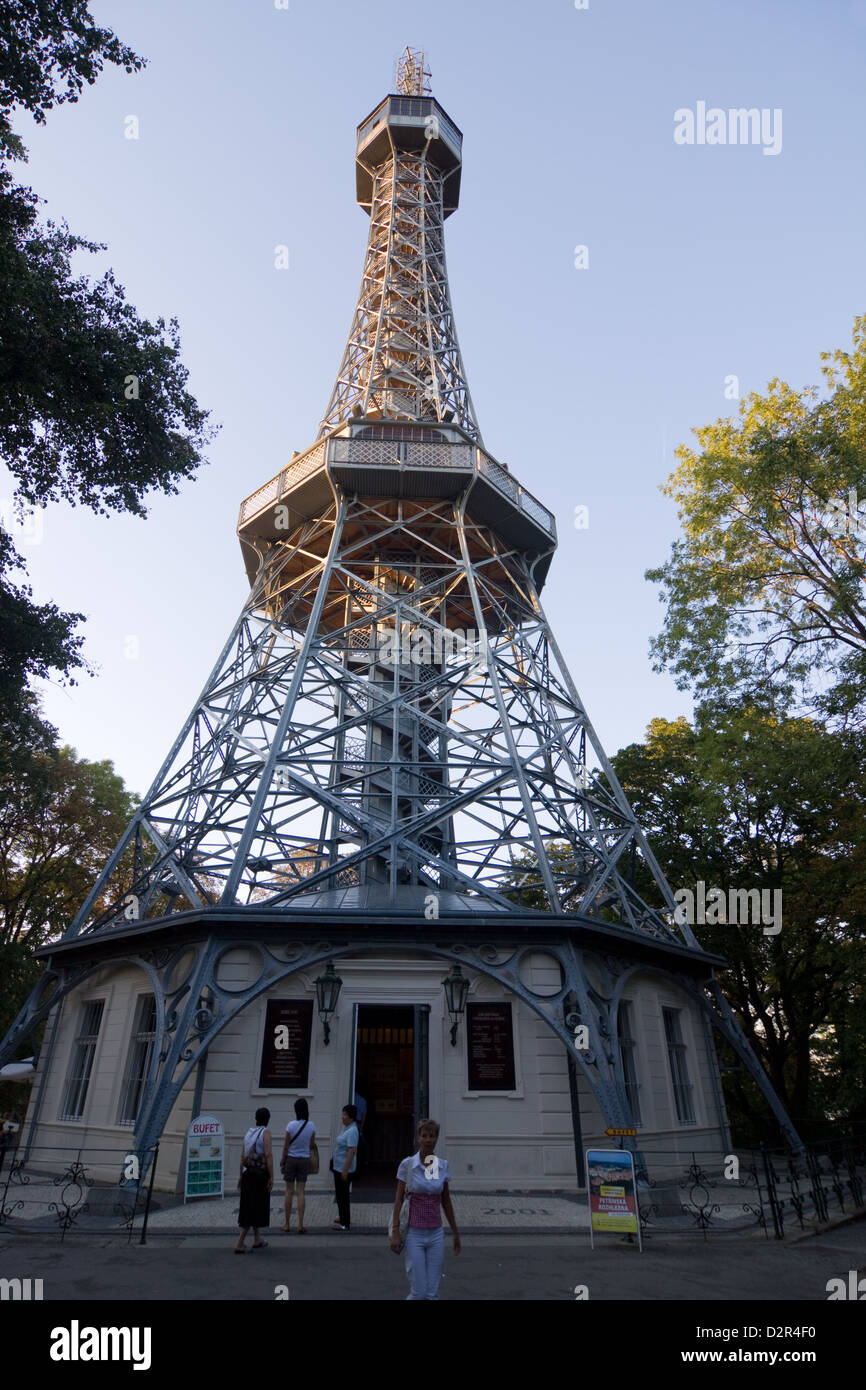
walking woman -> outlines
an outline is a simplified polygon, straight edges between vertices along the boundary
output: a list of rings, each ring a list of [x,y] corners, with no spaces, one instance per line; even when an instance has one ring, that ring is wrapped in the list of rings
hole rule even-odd
[[[438,1300],[444,1259],[443,1210],[452,1230],[454,1254],[460,1255],[461,1245],[449,1189],[450,1171],[448,1161],[435,1155],[440,1127],[437,1122],[425,1118],[418,1126],[418,1152],[400,1162],[397,1172],[397,1189],[392,1221],[390,1247],[396,1255],[404,1248],[400,1235],[400,1215],[405,1195],[409,1194],[409,1223],[405,1241],[406,1267],[411,1287],[407,1301]]]
[[[342,1122],[344,1127],[336,1139],[331,1166],[334,1176],[335,1194],[338,1210],[338,1219],[333,1222],[333,1229],[343,1231],[350,1230],[350,1175],[355,1172],[359,1133],[356,1122],[358,1109],[353,1105],[346,1105],[342,1111]]]
[[[314,1141],[316,1126],[310,1121],[308,1103],[300,1097],[294,1104],[296,1119],[287,1125],[280,1165],[280,1170],[286,1182],[285,1195],[285,1225],[281,1228],[286,1234],[290,1231],[293,1196],[297,1194],[298,1212],[298,1234],[307,1233],[304,1223],[305,1207],[305,1187],[311,1164],[311,1145]]]
[[[270,1133],[267,1128],[271,1115],[267,1107],[256,1110],[255,1123],[244,1136],[238,1185],[240,1196],[238,1223],[240,1230],[235,1253],[245,1253],[245,1240],[251,1226],[254,1236],[252,1249],[260,1249],[268,1244],[260,1236],[261,1229],[268,1227],[270,1216],[270,1193],[273,1187],[273,1159]]]

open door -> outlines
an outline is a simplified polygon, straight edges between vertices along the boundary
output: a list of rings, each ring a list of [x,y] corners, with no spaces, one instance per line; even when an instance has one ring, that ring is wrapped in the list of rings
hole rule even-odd
[[[364,1159],[372,1177],[384,1175],[391,1184],[398,1162],[412,1152],[417,1109],[419,1072],[417,1060],[418,1012],[410,1005],[360,1004],[355,1022],[356,1039],[353,1051],[354,1092],[365,1099],[367,1110],[364,1132]],[[423,1071],[426,1097],[426,1061]]]

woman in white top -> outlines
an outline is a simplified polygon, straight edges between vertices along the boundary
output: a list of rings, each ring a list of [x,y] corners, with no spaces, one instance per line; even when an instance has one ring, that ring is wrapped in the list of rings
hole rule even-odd
[[[316,1132],[315,1126],[310,1120],[307,1100],[300,1098],[294,1104],[296,1119],[287,1125],[280,1165],[280,1169],[286,1181],[285,1198],[285,1225],[281,1228],[286,1234],[290,1231],[293,1196],[297,1193],[298,1211],[298,1234],[307,1233],[304,1225],[305,1203],[305,1185],[310,1169],[310,1147]]]
[[[401,1162],[397,1171],[397,1190],[390,1231],[390,1247],[397,1255],[405,1247],[400,1235],[400,1215],[405,1197],[409,1196],[409,1223],[405,1240],[406,1270],[410,1280],[409,1301],[438,1300],[444,1257],[443,1211],[452,1230],[454,1253],[460,1255],[461,1243],[449,1190],[450,1170],[448,1161],[434,1154],[441,1126],[432,1119],[423,1119],[418,1126],[418,1151]]]

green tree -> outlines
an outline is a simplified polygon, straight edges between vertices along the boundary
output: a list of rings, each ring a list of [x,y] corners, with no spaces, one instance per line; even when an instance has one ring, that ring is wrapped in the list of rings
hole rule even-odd
[[[109,761],[93,762],[78,758],[71,748],[55,746],[55,731],[32,712],[25,735],[17,724],[0,727],[0,979],[0,1038],[5,1034],[42,967],[34,958],[34,950],[59,936],[89,890],[96,875],[123,832],[137,805],[137,798],[127,790]]]
[[[710,699],[720,690],[754,693],[771,684],[789,699],[798,696],[826,715],[862,718],[866,686],[866,316],[855,319],[852,350],[821,354],[828,395],[822,400],[816,387],[798,393],[779,380],[772,381],[765,395],[752,394],[742,401],[738,419],[723,419],[695,431],[699,448],[678,448],[679,466],[662,489],[677,502],[683,532],[666,564],[646,574],[660,585],[667,611],[663,631],[651,645],[657,669],[672,668],[680,685]]]
[[[53,670],[68,674],[75,668],[85,664],[81,655],[82,636],[74,634],[74,626],[83,615],[62,612],[53,604],[33,604],[30,585],[12,583],[11,572],[23,565],[7,533],[0,530],[0,704],[0,724],[17,724],[19,733],[25,733],[33,718],[34,704],[28,693],[28,680],[33,677],[47,677]]]
[[[28,0],[8,0],[0,12],[0,457],[17,481],[16,505],[30,508],[61,499],[99,512],[126,511],[144,517],[146,494],[153,488],[169,494],[197,470],[213,431],[187,388],[176,321],[142,319],[110,269],[96,281],[72,273],[72,255],[105,248],[39,217],[37,195],[14,182],[7,161],[27,157],[22,143],[11,127],[15,110],[28,111],[40,123],[53,105],[77,100],[85,83],[92,83],[106,61],[135,72],[144,62],[109,31],[96,25],[82,0],[56,0],[51,6]],[[24,565],[6,534],[0,545],[0,623],[8,657],[0,668],[4,717],[26,716],[26,680],[55,670],[64,678],[85,665],[75,627],[81,615],[33,604],[28,586],[13,583],[10,575]]]
[[[523,852],[508,875],[509,888],[503,895],[510,901],[529,910],[550,912],[550,905],[545,884],[540,872],[537,858],[532,852]],[[547,857],[555,879],[562,889],[569,877],[574,878],[574,852],[568,842],[553,840],[546,845]]]
[[[120,42],[112,32],[96,25],[90,13],[88,0],[54,0],[49,4],[34,0],[5,0],[0,21],[0,155],[10,150],[20,155],[23,147],[12,129],[11,116],[17,108],[29,111],[37,122],[44,123],[46,111],[59,104],[77,100],[85,84],[93,84],[106,61],[133,72],[143,68],[145,61]]]
[[[832,732],[808,718],[785,718],[767,709],[727,703],[700,707],[694,722],[653,720],[645,743],[627,746],[611,761],[672,887],[695,890],[698,880],[724,891],[757,889],[782,890],[781,931],[721,921],[693,925],[702,946],[726,958],[730,968],[720,977],[725,993],[758,1057],[792,1117],[800,1123],[826,1116],[857,1113],[854,1098],[866,1082],[866,1019],[857,1006],[866,959],[866,735],[853,731]],[[732,1072],[728,1096],[733,1114],[753,1111],[755,1097],[749,1084]],[[848,1067],[848,1080],[842,1085],[843,1059]],[[649,897],[649,882],[635,885]]]

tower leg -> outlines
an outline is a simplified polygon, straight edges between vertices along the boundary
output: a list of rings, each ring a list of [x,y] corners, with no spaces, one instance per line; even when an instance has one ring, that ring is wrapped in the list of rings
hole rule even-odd
[[[710,988],[712,1002],[704,995],[699,996],[712,1024],[735,1050],[769,1106],[791,1150],[801,1156],[805,1154],[805,1146],[787,1112],[755,1054],[721,989],[719,982],[714,979]]]

